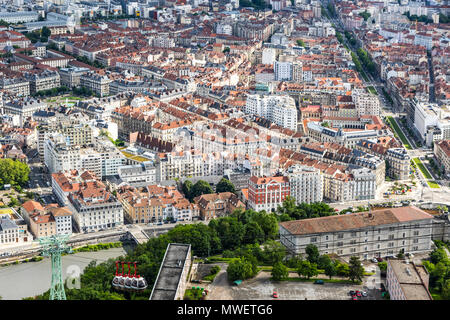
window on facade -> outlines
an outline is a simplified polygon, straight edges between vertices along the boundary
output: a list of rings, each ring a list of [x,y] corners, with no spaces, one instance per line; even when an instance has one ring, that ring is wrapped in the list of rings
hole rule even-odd
[[[414,236],[415,236],[419,235],[419,231],[414,231]]]
[[[338,234],[338,239],[342,239],[344,236],[344,234]]]
[[[317,242],[317,237],[312,237],[311,239],[311,243],[313,243]]]

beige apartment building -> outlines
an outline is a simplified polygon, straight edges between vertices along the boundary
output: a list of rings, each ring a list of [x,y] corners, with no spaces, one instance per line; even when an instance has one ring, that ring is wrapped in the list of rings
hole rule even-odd
[[[305,249],[311,243],[318,247],[320,254],[336,254],[343,257],[358,256],[363,259],[369,259],[376,257],[394,256],[400,252],[409,253],[427,252],[431,250],[432,222],[433,217],[429,214],[414,206],[393,208],[364,212],[284,222],[280,223],[280,241],[288,250],[292,254],[305,254]]]

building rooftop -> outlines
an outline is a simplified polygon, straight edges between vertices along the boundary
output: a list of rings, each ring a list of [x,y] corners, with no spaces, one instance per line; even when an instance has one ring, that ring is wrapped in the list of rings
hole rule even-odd
[[[432,300],[431,294],[429,292],[427,287],[428,275],[424,267],[422,266],[417,266],[412,263],[407,263],[404,260],[390,259],[388,261],[392,269],[407,300]]]
[[[379,226],[418,220],[431,219],[434,217],[414,206],[376,210],[369,213],[365,212],[316,218],[283,222],[279,224],[293,235],[302,235],[333,232],[357,229],[368,227]]]
[[[180,282],[186,260],[188,259],[188,255],[190,251],[190,244],[184,244],[170,243],[166,250],[165,256],[160,268],[159,273],[150,297],[150,300],[174,300],[177,292],[178,286]]]

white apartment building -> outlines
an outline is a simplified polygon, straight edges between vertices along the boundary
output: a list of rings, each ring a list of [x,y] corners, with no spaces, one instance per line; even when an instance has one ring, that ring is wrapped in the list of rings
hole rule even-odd
[[[123,224],[123,209],[121,204],[111,193],[107,191],[103,184],[98,182],[93,182],[81,185],[79,193],[69,193],[69,202],[68,206],[74,215],[74,220],[79,230],[82,232],[98,231],[104,229],[110,229]]]
[[[6,244],[10,244],[19,242],[20,237],[19,232],[19,227],[8,217],[10,216],[0,217],[0,245]]]
[[[269,120],[283,127],[296,131],[297,129],[297,110],[294,99],[288,96],[268,95],[270,96],[252,95],[248,95],[244,112],[248,114],[252,114],[260,116]]]
[[[118,174],[121,180],[127,183],[131,186],[136,187],[141,187],[149,185],[152,185],[156,183],[156,168],[152,162],[144,162],[139,164],[135,165],[122,166],[118,168]]]
[[[313,244],[319,249],[320,254],[336,254],[340,256],[357,256],[363,259],[370,259],[374,257],[383,257],[395,255],[400,252],[407,253],[418,253],[431,251],[432,221],[433,217],[429,214],[416,207],[410,206],[409,207],[393,208],[364,212],[284,222],[280,223],[280,241],[291,254],[305,254],[306,245]]]
[[[101,179],[107,176],[117,175],[119,167],[124,165],[125,161],[125,156],[113,146],[109,147],[98,142],[92,147],[83,148],[78,145],[71,146],[68,142],[68,138],[59,133],[48,136],[44,143],[44,162],[50,173],[72,170],[88,170],[92,172]]]
[[[278,81],[291,81],[292,79],[292,62],[283,62],[275,61],[274,64],[274,68],[275,80]]]
[[[440,110],[439,106],[435,104],[417,103],[415,104],[414,123],[415,127],[419,133],[422,139],[425,140],[426,138],[427,129],[429,126],[433,126],[437,125],[441,110]]]
[[[354,92],[352,96],[353,101],[355,104],[357,111],[358,117],[365,115],[373,115],[380,116],[380,103],[377,95],[361,92]]]
[[[273,48],[264,48],[262,52],[262,64],[269,65],[270,65],[274,64],[276,57],[276,50]]]
[[[295,199],[297,204],[303,203],[308,203],[319,202],[323,200],[323,177],[319,170],[312,167],[303,166],[299,165],[292,165],[288,170],[287,175],[289,179],[290,189],[290,195]]]

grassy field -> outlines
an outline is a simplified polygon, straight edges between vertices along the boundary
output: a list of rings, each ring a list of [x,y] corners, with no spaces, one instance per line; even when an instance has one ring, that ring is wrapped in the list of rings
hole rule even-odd
[[[431,189],[432,188],[440,188],[440,186],[434,181],[427,181],[427,182]]]
[[[369,92],[373,94],[378,95],[378,94],[376,90],[373,86],[368,86],[367,88]]]
[[[413,158],[414,163],[418,166],[420,170],[426,179],[432,179],[432,177],[431,175],[420,160],[419,158]]]
[[[412,148],[408,142],[407,138],[406,137],[400,129],[396,122],[395,121],[391,116],[387,117],[387,118],[391,126],[399,137],[406,149],[411,150]]]

